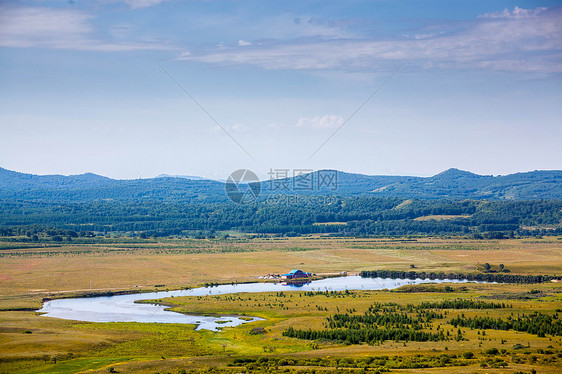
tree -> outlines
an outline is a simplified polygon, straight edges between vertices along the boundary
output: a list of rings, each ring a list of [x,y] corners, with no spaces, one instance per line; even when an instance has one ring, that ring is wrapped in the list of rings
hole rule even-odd
[[[462,356],[466,359],[472,359],[474,356],[473,352],[467,351],[468,352],[463,352]]]
[[[491,270],[491,267],[489,263],[485,263],[484,266],[485,271],[488,272]]]

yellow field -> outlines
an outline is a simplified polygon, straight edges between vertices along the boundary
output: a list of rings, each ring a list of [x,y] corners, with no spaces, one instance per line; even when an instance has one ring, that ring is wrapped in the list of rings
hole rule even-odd
[[[66,245],[59,248],[45,248],[18,250],[4,250],[0,252],[0,295],[22,295],[83,290],[133,289],[161,285],[172,288],[209,282],[249,281],[262,274],[283,273],[292,268],[302,268],[307,271],[317,273],[382,269],[405,270],[414,265],[418,271],[476,271],[485,261],[496,266],[502,263],[515,274],[554,274],[562,270],[562,241],[555,238],[535,240],[504,240],[424,239],[410,240],[329,238],[312,237],[288,239],[259,239],[248,241],[194,240],[173,240],[157,243],[135,244],[133,250],[122,244]]]
[[[288,239],[220,240],[170,240],[131,245],[107,243],[66,245],[59,248],[4,250],[0,253],[0,372],[78,372],[88,370],[107,372],[111,366],[118,372],[177,372],[217,367],[225,370],[235,357],[255,357],[261,355],[301,358],[351,357],[356,358],[395,354],[405,357],[459,354],[470,349],[477,357],[472,365],[455,367],[454,372],[530,372],[534,368],[540,373],[554,373],[562,371],[556,352],[562,353],[561,337],[538,338],[534,335],[509,331],[487,331],[486,340],[480,340],[476,330],[465,329],[468,341],[426,342],[385,342],[381,345],[346,345],[314,342],[284,337],[280,334],[289,326],[297,328],[321,328],[327,316],[349,307],[362,311],[374,302],[394,301],[403,304],[460,297],[475,299],[495,295],[502,298],[528,294],[532,290],[542,290],[541,298],[528,300],[508,300],[514,309],[487,311],[501,316],[538,311],[551,314],[562,307],[562,283],[531,285],[506,285],[472,284],[463,292],[422,292],[410,293],[382,291],[355,292],[346,298],[328,298],[321,295],[304,297],[300,292],[288,292],[284,298],[274,294],[249,294],[167,299],[180,311],[188,313],[219,313],[261,316],[266,320],[216,332],[194,331],[193,326],[129,323],[87,323],[42,317],[27,309],[39,308],[43,297],[122,290],[171,289],[211,282],[225,283],[257,280],[257,276],[270,273],[283,273],[295,267],[318,274],[380,269],[409,270],[413,264],[416,271],[472,272],[487,262],[496,267],[501,263],[514,274],[562,274],[562,242],[559,238],[489,241],[455,239],[366,239],[309,237]],[[506,348],[506,353],[497,356],[509,363],[505,369],[481,368],[482,352],[489,347]],[[265,327],[266,334],[249,335],[254,327]],[[518,343],[531,346],[524,352],[511,350]],[[447,373],[451,368],[432,367],[428,372]],[[421,369],[391,369],[392,372],[415,373]],[[465,315],[487,312],[464,310]],[[552,350],[553,354],[540,353],[536,350]],[[310,369],[296,367],[285,368],[291,370]],[[535,359],[520,361],[519,357]]]
[[[428,215],[430,216],[425,216],[414,218],[415,221],[424,221],[435,220],[437,221],[454,219],[461,218],[469,218],[472,216],[468,215]]]

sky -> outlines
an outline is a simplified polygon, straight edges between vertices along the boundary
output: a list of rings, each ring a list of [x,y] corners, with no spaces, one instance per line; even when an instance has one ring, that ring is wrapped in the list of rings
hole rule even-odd
[[[148,178],[161,174],[192,175],[222,179],[235,170],[248,167],[264,179],[270,171],[334,169],[372,175],[405,175],[430,176],[453,167],[481,174],[496,175],[537,170],[562,169],[562,2],[556,1],[370,0],[327,1],[175,0],[0,1],[0,167],[33,174],[78,174],[90,172],[121,179]]]

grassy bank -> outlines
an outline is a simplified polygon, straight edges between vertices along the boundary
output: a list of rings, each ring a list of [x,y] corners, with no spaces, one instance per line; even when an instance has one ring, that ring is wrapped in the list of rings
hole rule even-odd
[[[428,372],[526,372],[553,373],[561,371],[562,337],[549,335],[542,337],[525,332],[461,328],[463,340],[417,342],[407,341],[384,341],[373,344],[349,344],[343,341],[297,339],[282,335],[289,329],[327,330],[327,318],[336,314],[360,315],[375,303],[395,303],[406,306],[460,299],[508,303],[510,308],[494,310],[447,310],[445,318],[433,320],[421,329],[428,332],[447,331],[452,338],[459,333],[449,322],[456,317],[491,316],[502,319],[535,312],[562,317],[562,283],[524,284],[465,284],[408,286],[392,291],[356,291],[336,294],[292,292],[168,298],[159,301],[183,313],[249,315],[266,319],[217,332],[195,330],[193,325],[124,323],[91,323],[47,318],[35,312],[44,298],[113,292],[133,292],[169,289],[212,283],[252,281],[260,274],[285,272],[293,267],[319,274],[386,269],[409,271],[413,264],[416,271],[479,272],[486,261],[494,268],[502,264],[514,274],[556,274],[562,266],[562,243],[555,238],[534,240],[478,241],[455,239],[376,240],[347,238],[327,239],[318,237],[240,242],[202,240],[189,246],[199,246],[199,253],[182,253],[181,241],[150,243],[150,248],[108,253],[104,244],[83,244],[56,248],[33,248],[30,256],[28,248],[4,250],[0,267],[0,372],[73,373],[88,370],[107,373],[111,368],[120,372],[177,372],[215,368],[220,371],[247,372],[264,370],[279,371],[333,370],[344,367],[353,372],[365,369],[372,371],[417,372],[425,365]],[[463,352],[471,352],[473,358],[464,358]]]

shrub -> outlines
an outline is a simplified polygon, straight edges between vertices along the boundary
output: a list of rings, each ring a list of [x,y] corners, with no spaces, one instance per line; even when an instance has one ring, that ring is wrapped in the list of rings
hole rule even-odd
[[[497,355],[499,352],[500,351],[496,348],[490,348],[486,350],[485,351],[484,353],[488,355]]]
[[[439,359],[441,365],[445,365],[450,363],[451,362],[451,358],[449,356],[445,355],[441,355]]]
[[[462,356],[464,357],[462,358],[468,359],[472,359],[474,356],[473,352],[467,351],[468,352],[463,352]]]
[[[254,327],[249,333],[250,335],[254,335],[265,334],[266,332],[266,330],[262,327]]]

